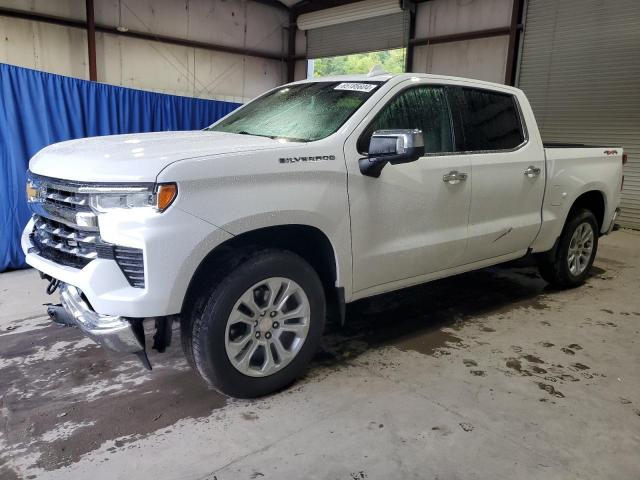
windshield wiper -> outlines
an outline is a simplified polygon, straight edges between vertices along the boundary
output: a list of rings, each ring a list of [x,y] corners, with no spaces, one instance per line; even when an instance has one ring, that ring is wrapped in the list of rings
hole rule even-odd
[[[311,141],[312,140],[307,139],[291,137],[286,137],[278,136],[276,137],[272,137],[275,138],[282,139],[293,142],[307,143]]]
[[[243,135],[256,136],[274,139],[276,137],[268,135],[264,135],[253,133],[246,131],[243,130],[236,133]]]
[[[255,136],[263,137],[273,139],[281,139],[294,142],[305,142],[303,143],[309,142],[309,140],[300,138],[287,137],[275,135],[269,135],[252,133],[244,130],[236,132],[237,134]]]

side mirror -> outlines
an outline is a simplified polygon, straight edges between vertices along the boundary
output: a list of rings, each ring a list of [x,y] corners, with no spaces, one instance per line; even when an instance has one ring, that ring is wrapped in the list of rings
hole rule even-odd
[[[413,162],[424,155],[424,141],[422,131],[417,129],[397,129],[393,130],[379,130],[374,132],[371,138],[369,147],[368,156],[359,160],[359,165],[361,174],[377,178],[380,176],[382,170],[387,163],[396,164]]]

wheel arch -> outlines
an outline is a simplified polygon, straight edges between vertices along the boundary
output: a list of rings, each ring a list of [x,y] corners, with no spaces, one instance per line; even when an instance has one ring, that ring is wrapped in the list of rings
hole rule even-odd
[[[598,224],[599,232],[602,232],[603,228],[604,220],[607,209],[606,195],[601,189],[591,189],[580,194],[574,201],[568,211],[563,225],[566,225],[567,221],[571,218],[572,214],[581,209],[589,209],[594,215]]]
[[[306,224],[282,224],[249,230],[234,236],[213,248],[200,262],[189,282],[183,301],[181,311],[184,315],[194,305],[198,296],[212,284],[211,276],[220,275],[233,268],[239,259],[237,254],[255,247],[282,249],[291,251],[306,260],[318,274],[322,282],[327,298],[328,306],[334,306],[338,308],[341,316],[344,308],[344,288],[338,285],[340,275],[338,254],[333,244],[327,235],[317,227]]]
[[[604,221],[607,209],[606,196],[605,192],[597,188],[583,190],[573,201],[562,218],[562,222],[557,222],[557,226],[554,228],[555,232],[553,235],[553,244],[543,250],[534,249],[534,253],[547,253],[555,256],[559,241],[567,223],[575,212],[581,209],[587,209],[593,212],[597,222],[600,233],[602,232]]]

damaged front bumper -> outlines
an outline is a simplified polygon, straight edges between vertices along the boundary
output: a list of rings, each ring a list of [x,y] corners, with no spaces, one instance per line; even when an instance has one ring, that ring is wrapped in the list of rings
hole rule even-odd
[[[145,350],[144,332],[141,323],[135,324],[130,320],[121,316],[103,315],[94,311],[87,301],[83,297],[79,288],[66,284],[60,284],[60,291],[62,307],[73,317],[77,326],[89,337],[97,343],[111,350],[118,352],[139,354]]]

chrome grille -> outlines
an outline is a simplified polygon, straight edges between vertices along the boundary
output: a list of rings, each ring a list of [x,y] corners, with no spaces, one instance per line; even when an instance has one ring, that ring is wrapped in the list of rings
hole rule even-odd
[[[97,232],[89,232],[76,230],[62,223],[36,215],[32,237],[34,244],[42,251],[53,249],[70,257],[76,257],[77,261],[73,263],[85,264],[94,259],[97,258],[96,243],[99,239]]]
[[[101,239],[96,215],[89,205],[91,190],[101,188],[29,174],[29,183],[38,190],[37,200],[28,202],[34,214],[34,227],[30,237],[33,244],[32,252],[57,263],[81,269],[94,259],[99,258],[110,259],[115,261],[131,286],[141,288],[145,287],[143,250],[105,243]]]
[[[76,231],[98,232],[98,225],[97,216],[89,205],[89,193],[83,192],[82,186],[73,182],[67,182],[60,180],[37,176],[29,174],[29,183],[38,191],[37,199],[30,201],[29,206],[35,214],[62,224]]]
[[[68,192],[61,191],[52,187],[48,187],[46,197],[49,201],[68,206],[69,205],[82,207],[88,205],[88,200],[85,194],[81,197],[77,194],[71,194]]]
[[[89,205],[89,195],[81,192],[76,184],[59,180],[30,175],[29,180],[31,184],[38,192],[37,199],[28,203],[34,214],[34,227],[31,238],[37,253],[44,257],[61,264],[77,268],[81,268],[97,257],[96,245],[100,240],[97,217]]]

